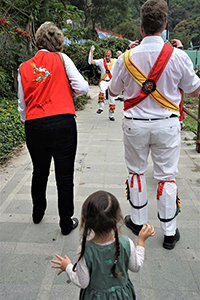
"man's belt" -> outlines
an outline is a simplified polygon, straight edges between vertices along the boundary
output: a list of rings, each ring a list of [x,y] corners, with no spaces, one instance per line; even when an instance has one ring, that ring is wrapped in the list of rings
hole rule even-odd
[[[178,115],[173,114],[168,117],[162,118],[151,118],[147,119],[137,118],[133,118],[125,116],[123,116],[127,119],[133,120],[148,121],[162,120],[175,117],[178,117]]]

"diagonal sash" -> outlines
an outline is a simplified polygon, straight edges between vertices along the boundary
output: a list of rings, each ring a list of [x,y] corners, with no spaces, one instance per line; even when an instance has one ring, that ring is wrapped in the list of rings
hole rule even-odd
[[[156,84],[161,75],[171,56],[174,48],[170,44],[165,43],[157,59],[148,76],[147,76],[131,61],[130,56],[130,50],[123,54],[123,62],[126,69],[135,81],[142,87],[137,96],[124,101],[124,110],[130,109],[138,104],[144,100],[147,96],[151,96],[158,104],[174,112],[179,112],[179,107],[175,105],[172,101],[169,100],[157,89]]]
[[[114,59],[111,59],[111,61],[109,65],[109,66],[108,68],[105,60],[105,57],[103,60],[104,66],[106,70],[106,72],[102,77],[99,82],[98,85],[100,88],[100,82],[106,78],[108,75],[111,80],[112,76],[110,72],[111,69],[114,62]]]

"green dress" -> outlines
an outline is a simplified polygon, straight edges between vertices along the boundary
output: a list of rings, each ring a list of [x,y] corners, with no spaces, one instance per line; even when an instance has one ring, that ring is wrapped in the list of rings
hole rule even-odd
[[[128,269],[130,253],[130,244],[129,240],[127,236],[120,236],[120,256],[117,261],[116,270],[118,272],[123,272],[123,276],[119,278],[114,277],[111,272],[111,268],[115,260],[115,250],[116,252],[115,242],[109,245],[100,245],[96,244],[91,241],[87,242],[85,251],[84,256],[85,261],[89,271],[90,277],[90,281],[88,287],[85,289],[81,289],[79,299],[83,300],[132,300],[136,299],[133,285],[129,278],[128,273]]]

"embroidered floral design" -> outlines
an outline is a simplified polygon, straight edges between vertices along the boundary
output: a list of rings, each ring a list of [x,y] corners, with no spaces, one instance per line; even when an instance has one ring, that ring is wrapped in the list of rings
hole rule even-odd
[[[34,75],[37,71],[39,74],[37,74],[36,79],[32,81],[36,81],[37,83],[40,82],[40,83],[44,82],[47,77],[53,75],[45,68],[42,67],[44,66],[40,66],[38,69],[35,64],[36,63],[31,63],[31,67],[34,69],[34,73],[33,71]]]
[[[151,79],[147,79],[143,84],[142,90],[147,94],[151,93],[156,90],[156,85],[155,81]]]

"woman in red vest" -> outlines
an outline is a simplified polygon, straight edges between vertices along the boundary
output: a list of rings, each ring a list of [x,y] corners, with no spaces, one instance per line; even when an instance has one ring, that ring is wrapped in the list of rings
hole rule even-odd
[[[78,226],[78,218],[72,218],[74,213],[73,194],[73,183],[74,163],[77,145],[77,132],[75,118],[75,109],[72,94],[72,89],[77,96],[88,93],[88,84],[80,74],[71,60],[66,54],[62,53],[64,41],[63,33],[51,22],[46,22],[39,27],[36,33],[36,46],[38,51],[34,57],[20,65],[18,77],[18,109],[22,121],[25,121],[26,144],[32,160],[33,166],[32,183],[31,190],[33,205],[33,210],[32,217],[35,224],[40,223],[43,218],[47,206],[46,193],[47,183],[50,170],[50,166],[52,158],[54,159],[55,173],[58,195],[58,207],[60,219],[61,234],[66,235]]]

